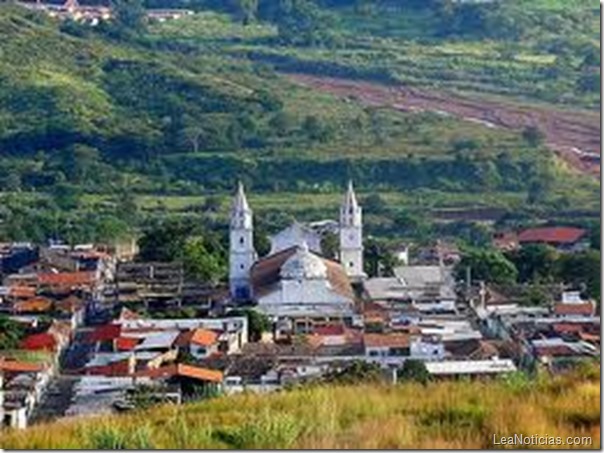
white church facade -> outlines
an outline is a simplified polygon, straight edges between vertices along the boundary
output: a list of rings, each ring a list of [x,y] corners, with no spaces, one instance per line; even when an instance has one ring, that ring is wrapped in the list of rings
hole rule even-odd
[[[294,224],[273,237],[271,251],[268,256],[258,259],[253,242],[253,215],[241,184],[239,184],[231,212],[230,233],[230,272],[229,277],[231,299],[235,301],[252,301],[257,305],[257,309],[265,314],[278,325],[289,326],[283,329],[298,332],[307,332],[314,325],[336,321],[351,322],[357,312],[355,294],[351,283],[363,280],[362,209],[359,205],[353,187],[350,182],[340,210],[340,215],[338,228],[340,245],[339,262],[320,256],[320,239],[301,224]]]

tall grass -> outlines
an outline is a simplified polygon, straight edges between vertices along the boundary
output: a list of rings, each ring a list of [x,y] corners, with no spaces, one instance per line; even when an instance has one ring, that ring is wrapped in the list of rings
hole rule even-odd
[[[407,383],[395,386],[383,385],[317,386],[268,395],[241,394],[183,406],[163,406],[123,415],[69,420],[33,427],[25,431],[8,431],[0,434],[0,446],[7,449],[56,448],[130,449],[137,448],[241,449],[294,448],[320,449],[341,448],[376,449],[409,448],[492,448],[493,436],[512,436],[516,434],[558,436],[592,436],[592,448],[600,447],[600,374],[596,366],[588,371],[583,370],[573,375],[527,380],[520,376],[486,382],[481,381],[433,382],[426,385]]]

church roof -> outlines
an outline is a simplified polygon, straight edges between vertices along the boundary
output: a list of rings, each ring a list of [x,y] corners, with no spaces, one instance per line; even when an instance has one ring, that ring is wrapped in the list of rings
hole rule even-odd
[[[283,279],[294,279],[298,280],[303,279],[327,279],[327,268],[322,259],[318,256],[309,251],[308,245],[304,241],[301,246],[297,247],[296,253],[286,260],[281,269],[280,274]]]
[[[233,202],[232,211],[235,212],[240,212],[249,211],[250,209],[245,193],[243,185],[241,182],[239,182],[236,194]]]
[[[254,293],[256,297],[266,294],[272,291],[282,278],[282,269],[288,260],[296,255],[300,247],[294,246],[260,260],[255,263],[251,270],[251,276]],[[320,260],[325,268],[326,277],[335,292],[345,297],[354,298],[354,293],[349,279],[341,265],[338,263],[319,256],[309,251],[308,253],[318,260]],[[317,262],[313,260],[313,267]]]
[[[353,181],[349,181],[347,191],[344,200],[343,205],[343,209],[348,212],[352,212],[358,208],[358,204],[354,190],[352,182]]]

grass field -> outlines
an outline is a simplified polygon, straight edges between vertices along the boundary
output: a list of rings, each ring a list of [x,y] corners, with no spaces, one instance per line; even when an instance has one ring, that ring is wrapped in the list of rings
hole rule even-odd
[[[6,431],[0,434],[0,445],[7,449],[69,449],[74,448],[107,449],[131,448],[210,449],[233,448],[237,449],[296,448],[308,449],[493,448],[493,438],[518,434],[556,437],[589,437],[592,443],[582,448],[600,448],[599,368],[595,366],[582,374],[555,378],[543,377],[532,382],[519,375],[496,381],[465,381],[418,384],[318,387],[305,388],[269,395],[246,394],[182,406],[168,406],[122,416],[106,416],[60,421],[53,424],[36,426],[21,432]],[[564,444],[553,448],[578,448]]]

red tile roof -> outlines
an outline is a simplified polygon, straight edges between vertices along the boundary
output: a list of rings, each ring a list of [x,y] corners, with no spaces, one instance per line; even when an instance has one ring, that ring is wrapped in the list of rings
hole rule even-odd
[[[80,272],[71,272],[49,273],[42,273],[38,274],[38,281],[40,285],[59,286],[76,286],[89,285],[94,283],[96,279],[96,272],[88,272],[82,271]]]
[[[294,246],[257,261],[252,267],[251,272],[252,285],[256,296],[267,294],[273,290],[273,285],[279,282],[281,278],[280,274],[281,268],[288,259],[295,254],[298,248]],[[331,285],[334,291],[346,297],[354,299],[354,293],[349,279],[340,263],[321,257],[320,256],[327,269],[327,278]]]
[[[55,336],[49,333],[40,333],[36,334],[30,335],[23,339],[20,345],[21,348],[27,350],[39,350],[56,351],[58,345]]]
[[[590,302],[586,302],[584,303],[556,303],[554,306],[554,314],[559,315],[575,315],[590,316],[594,314],[595,308],[594,304]]]
[[[218,337],[217,333],[211,330],[203,329],[195,329],[189,341],[193,344],[204,346],[210,346],[216,343]]]
[[[318,326],[313,328],[313,332],[315,335],[328,336],[333,336],[344,335],[346,331],[343,325],[334,325]]]
[[[408,334],[397,333],[391,334],[368,334],[363,335],[363,340],[366,347],[394,347],[398,348],[405,347],[409,347],[410,343],[410,338]]]
[[[36,294],[36,290],[34,287],[26,286],[11,286],[9,289],[8,294],[10,297],[21,298],[33,298]]]
[[[104,341],[114,340],[120,337],[121,331],[121,326],[116,324],[110,324],[98,327],[87,335],[86,340],[87,342],[92,343]]]
[[[167,378],[175,376],[180,376],[203,381],[216,382],[222,382],[223,378],[223,373],[219,371],[183,364],[172,364],[166,366],[145,370],[135,373],[135,376],[157,378]]]
[[[26,373],[29,372],[40,372],[44,370],[45,366],[41,364],[12,360],[0,359],[0,370],[6,372]]]
[[[534,228],[525,230],[520,233],[518,237],[520,243],[537,243],[560,244],[572,244],[578,241],[586,235],[587,231],[583,229],[571,227],[543,227],[539,228]]]
[[[140,340],[137,338],[124,337],[120,337],[116,339],[116,346],[117,350],[122,351],[128,351],[132,350],[139,344]]]
[[[13,306],[14,311],[18,313],[35,312],[45,312],[49,311],[52,307],[52,301],[46,298],[42,297],[35,297],[33,298],[16,302]]]

